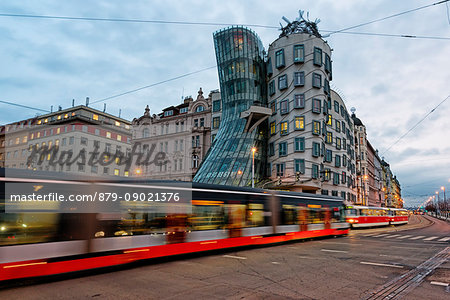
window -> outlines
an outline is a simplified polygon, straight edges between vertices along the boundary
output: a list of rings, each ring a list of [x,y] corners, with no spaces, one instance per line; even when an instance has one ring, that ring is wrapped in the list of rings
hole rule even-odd
[[[341,159],[340,155],[336,155],[335,158],[335,165],[336,167],[340,167],[341,165]]]
[[[281,50],[276,51],[275,55],[276,63],[276,68],[280,68],[285,66],[284,49],[279,49]]]
[[[304,130],[305,128],[305,117],[303,116],[296,116],[295,119],[294,123],[295,125],[295,130]]]
[[[330,94],[330,87],[329,82],[325,77],[324,82],[324,91],[326,94]]]
[[[288,134],[288,121],[283,121],[285,122],[281,122],[280,125],[280,133],[281,135],[285,135]]]
[[[267,63],[267,72],[268,76],[271,76],[273,74],[272,65],[271,59],[269,56]]]
[[[87,140],[88,142],[87,138],[82,137],[80,141],[80,144],[83,145],[87,146]]]
[[[294,108],[304,108],[305,106],[305,95],[303,94],[295,94],[294,97]]]
[[[275,135],[276,133],[276,125],[275,121],[274,121],[270,123],[270,133],[271,135]]]
[[[339,103],[336,101],[334,101],[334,108],[335,112],[339,113]]]
[[[106,167],[103,169],[103,173],[105,174],[109,174],[109,169],[110,168]]]
[[[184,107],[180,108],[180,113],[187,113],[188,111],[188,107]]]
[[[341,122],[337,120],[335,120],[335,123],[336,131],[339,132],[341,131],[341,126],[340,128]]]
[[[282,156],[286,156],[287,154],[287,142],[283,142],[279,143],[279,154],[280,158]]]
[[[276,164],[276,172],[277,170],[276,175],[278,177],[283,177],[284,175],[285,165],[283,164]]]
[[[69,145],[73,145],[74,143],[74,138],[72,135],[69,139]]]
[[[111,132],[107,131],[106,133],[106,137],[109,138],[111,138]]]
[[[313,121],[312,125],[313,127],[312,131],[314,135],[320,135],[321,127],[321,125],[319,121]]]
[[[346,182],[346,173],[347,172],[343,171],[341,177],[342,180],[341,180],[344,185]],[[345,199],[345,196],[344,197]]]
[[[117,135],[116,137],[117,141],[121,141],[122,140],[122,136],[121,135]]]
[[[286,75],[279,76],[278,79],[278,86],[279,90],[286,89],[287,87],[287,75],[285,74]]]
[[[200,105],[196,107],[196,112],[203,112],[205,109],[203,105]]]
[[[198,168],[199,164],[199,159],[198,155],[193,155],[192,158],[192,168],[194,168],[194,169]]]
[[[335,172],[333,175],[333,183],[334,185],[338,185],[340,182],[340,174]]]
[[[345,133],[346,131],[346,125],[344,121],[342,121],[342,132]]]
[[[333,119],[331,114],[328,114],[327,116],[327,120],[326,125],[331,126],[332,126],[332,121]]]
[[[84,164],[78,164],[78,171],[80,172],[84,172]]]
[[[327,149],[326,152],[325,161],[328,162],[332,162],[332,150]]]
[[[333,143],[333,133],[331,132],[327,132],[326,137],[326,143],[331,144]]]
[[[280,114],[287,114],[289,111],[289,104],[288,100],[282,100],[280,103]]]
[[[312,105],[312,112],[315,113],[320,113],[321,111],[321,100],[316,98],[313,98]]]
[[[301,72],[294,72],[294,86],[304,86],[305,82],[305,76],[303,71]]]
[[[312,156],[315,157],[319,157],[320,155],[320,144],[316,142],[313,142],[312,147],[313,145],[312,150]]]
[[[200,127],[204,127],[205,123],[204,118],[200,118]]]
[[[213,120],[213,127],[214,129],[219,128],[220,122],[220,117],[214,117]]]
[[[93,120],[97,120],[98,121],[99,120],[99,116],[97,114],[93,114]],[[59,120],[61,116],[58,116],[58,118]]]
[[[324,172],[324,179],[325,181],[329,181],[331,178],[331,174],[330,169],[325,169]]]
[[[304,174],[305,172],[305,160],[303,159],[295,159],[294,163],[295,167],[295,172],[300,172],[298,173]]]
[[[319,166],[316,164],[312,164],[312,172],[311,177],[315,179],[319,178]]]
[[[119,176],[119,169],[114,169],[114,174],[115,176]]]
[[[320,48],[314,47],[314,56],[313,61],[314,65],[316,65],[321,66],[322,64],[322,50]]]
[[[321,88],[321,83],[322,85],[321,79],[321,75],[317,73],[313,73],[313,79],[312,86],[317,88]]]
[[[217,100],[213,101],[213,112],[217,112],[221,110],[221,100]]]
[[[273,79],[269,84],[268,86],[269,96],[271,96],[275,94],[275,84]]]
[[[269,156],[274,156],[274,150],[275,152],[274,147],[274,143],[269,143]]]
[[[344,167],[347,166],[347,156],[344,154],[342,157],[342,164]]]
[[[325,71],[329,73],[331,73],[332,69],[331,64],[331,60],[329,55],[325,53]]]
[[[272,115],[276,114],[277,110],[276,112],[276,101],[273,101],[270,103],[270,107],[272,111]]]
[[[294,45],[293,53],[294,57],[293,56],[294,63],[297,63],[304,62],[304,45]]]
[[[173,114],[173,110],[167,110],[169,111],[165,111],[164,114],[165,117],[172,116]]]
[[[62,146],[66,146],[66,138],[63,138],[62,141]]]
[[[295,152],[303,152],[305,149],[305,138],[303,137],[296,137],[294,142]]]

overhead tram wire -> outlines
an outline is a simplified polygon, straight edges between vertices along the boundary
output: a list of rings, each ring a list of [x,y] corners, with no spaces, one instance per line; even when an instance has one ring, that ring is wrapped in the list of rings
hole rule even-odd
[[[443,100],[435,107],[429,112],[420,120],[412,127],[398,139],[388,148],[381,154],[381,156],[386,153],[401,140],[413,130],[421,123],[432,113],[441,105],[450,98],[450,95],[449,95]]]
[[[421,39],[443,40],[450,40],[450,37],[446,37],[428,36],[415,35],[407,34],[394,34],[380,33],[360,32],[345,31],[337,32],[332,31],[328,30],[321,30],[321,32],[337,33],[342,34],[363,35],[371,36],[392,37],[404,38]]]
[[[1,100],[0,99],[0,103],[6,104],[9,105],[18,107],[25,108],[29,109],[43,112],[48,113],[51,111],[47,110],[46,110],[39,108],[29,106],[20,104],[7,101]]]
[[[145,89],[149,88],[165,83],[179,79],[185,77],[198,73],[211,69],[216,68],[216,66],[212,66],[199,70],[188,73],[175,77],[161,81],[148,85],[128,91],[118,94],[104,98],[90,102],[92,104],[98,103],[101,102],[115,98],[122,96],[139,91]]]
[[[427,5],[413,9],[394,14],[392,15],[366,22],[356,25],[348,27],[338,30],[332,32],[327,35],[330,35],[346,31],[356,28],[364,26],[378,22],[382,21],[399,16],[409,13],[424,9],[433,6],[441,4],[446,3],[450,0],[443,0],[438,2],[437,2]]]

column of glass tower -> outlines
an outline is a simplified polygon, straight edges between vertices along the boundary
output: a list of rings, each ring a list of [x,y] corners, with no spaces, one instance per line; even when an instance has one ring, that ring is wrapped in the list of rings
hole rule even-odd
[[[219,129],[214,142],[206,158],[203,162],[194,179],[195,182],[240,186],[250,186],[252,179],[252,147],[256,147],[257,151],[255,155],[255,183],[262,179],[265,166],[266,149],[265,138],[267,124],[264,122],[251,132],[245,132],[247,119],[241,118],[241,113],[256,105],[266,105],[265,70],[263,45],[257,34],[249,29],[240,26],[227,28],[214,33],[214,39],[222,101],[222,118]]]

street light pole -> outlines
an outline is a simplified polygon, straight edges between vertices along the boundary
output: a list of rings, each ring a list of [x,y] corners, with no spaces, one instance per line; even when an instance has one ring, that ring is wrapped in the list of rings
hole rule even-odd
[[[252,153],[252,188],[254,188],[254,158],[256,150],[257,150],[256,147],[252,147],[251,149]]]
[[[445,187],[443,186],[440,188],[442,189],[444,194],[443,209],[445,210],[444,214],[448,213],[447,212],[447,203],[445,191]],[[446,215],[445,217],[447,217]]]

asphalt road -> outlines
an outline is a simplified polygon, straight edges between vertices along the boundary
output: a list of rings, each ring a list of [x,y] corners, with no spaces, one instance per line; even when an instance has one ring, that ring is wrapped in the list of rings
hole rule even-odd
[[[220,253],[202,256],[151,262],[146,265],[97,274],[9,288],[0,291],[0,299],[83,299],[87,298],[98,299],[278,299],[382,299],[387,295],[394,295],[393,299],[450,299],[450,288],[443,285],[450,283],[450,224],[443,221],[424,216],[412,216],[408,225],[373,229],[355,230],[347,237],[325,239],[291,243],[275,246]]]

